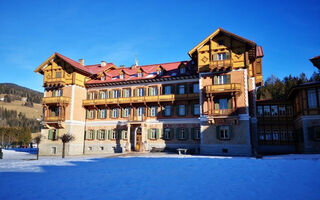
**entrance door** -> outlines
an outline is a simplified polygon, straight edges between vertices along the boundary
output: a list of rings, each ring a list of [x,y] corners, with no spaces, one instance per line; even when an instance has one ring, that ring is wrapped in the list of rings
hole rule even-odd
[[[142,140],[142,132],[140,127],[138,127],[136,131],[136,151],[140,151],[141,150]]]

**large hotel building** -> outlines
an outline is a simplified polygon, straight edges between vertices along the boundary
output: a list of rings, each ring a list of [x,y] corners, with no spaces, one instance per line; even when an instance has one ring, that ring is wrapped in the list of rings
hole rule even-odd
[[[185,148],[191,153],[210,155],[231,155],[248,156],[258,153],[287,153],[320,151],[320,83],[302,85],[293,89],[289,97],[282,102],[266,101],[256,101],[256,89],[263,84],[262,67],[263,49],[254,42],[219,28],[189,51],[190,60],[130,67],[118,67],[111,63],[103,61],[99,64],[85,65],[82,58],[77,62],[58,53],[52,55],[34,71],[43,75],[43,85],[45,89],[43,101],[43,120],[41,134],[43,139],[40,145],[40,155],[62,155],[62,142],[58,138],[64,133],[72,134],[76,139],[66,145],[66,155],[115,153],[119,152],[163,150],[174,151],[179,148]]]

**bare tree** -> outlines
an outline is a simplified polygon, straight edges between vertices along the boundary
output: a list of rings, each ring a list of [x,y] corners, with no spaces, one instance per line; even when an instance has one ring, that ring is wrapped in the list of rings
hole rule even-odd
[[[59,137],[61,140],[63,144],[62,157],[63,159],[65,156],[65,144],[70,142],[70,141],[74,140],[74,136],[71,135],[71,134],[65,133],[67,134],[64,134],[60,137]]]
[[[39,145],[41,141],[41,135],[37,136],[34,138],[34,140],[37,145],[37,161],[39,158]]]

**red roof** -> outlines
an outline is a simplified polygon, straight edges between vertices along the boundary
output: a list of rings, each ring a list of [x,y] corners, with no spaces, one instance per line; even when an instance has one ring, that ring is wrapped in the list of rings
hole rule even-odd
[[[185,65],[187,68],[186,73],[182,76],[188,75],[192,75],[196,74],[196,70],[195,67],[192,67],[191,61],[179,61],[177,62],[165,63],[148,65],[132,67],[130,68],[119,68],[111,70],[107,72],[105,80],[100,80],[95,79],[89,80],[86,84],[108,83],[109,82],[119,82],[135,80],[152,79],[158,77],[156,78],[161,78],[177,76],[181,76],[178,69],[181,64]],[[161,66],[164,71],[162,75],[161,76],[157,74],[157,69]],[[138,77],[138,70],[141,69],[142,75],[142,77]],[[120,72],[122,71],[124,75],[124,79],[120,79]]]
[[[55,51],[55,55],[62,59],[66,62],[73,66],[75,68],[83,72],[87,73],[91,75],[97,74],[114,65],[113,63],[107,63],[106,66],[102,67],[101,68],[101,64],[89,65],[84,66],[77,62],[63,55],[56,52]]]

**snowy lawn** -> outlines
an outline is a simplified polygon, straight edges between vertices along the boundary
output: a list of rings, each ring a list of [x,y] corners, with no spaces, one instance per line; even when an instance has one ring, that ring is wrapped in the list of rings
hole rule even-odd
[[[20,152],[14,152],[4,150],[4,159],[0,161],[0,200],[17,199],[82,199],[86,200],[93,199],[210,199],[306,199],[320,199],[320,155],[296,155],[265,157],[264,159],[211,157],[183,156],[159,154],[144,154],[138,157],[101,158],[83,157],[74,157],[63,160],[57,157],[42,157],[39,161],[29,160],[36,156]]]

